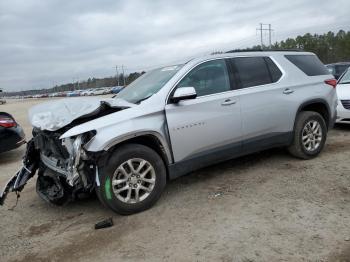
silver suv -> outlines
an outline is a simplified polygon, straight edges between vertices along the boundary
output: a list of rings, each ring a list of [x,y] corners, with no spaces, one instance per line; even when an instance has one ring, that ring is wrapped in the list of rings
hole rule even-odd
[[[28,144],[23,168],[10,180],[1,196],[2,202],[8,191],[20,191],[31,176],[38,172],[37,193],[50,203],[60,204],[95,191],[102,203],[120,214],[132,214],[149,208],[159,199],[167,181],[203,167],[250,153],[274,147],[287,147],[291,154],[302,159],[309,159],[318,155],[324,147],[328,129],[332,127],[336,117],[336,82],[325,67],[314,54],[305,52],[266,52],[228,53],[197,58],[180,65],[174,65],[153,70],[145,74],[120,92],[115,98],[72,98],[54,101],[36,106],[30,110],[29,115],[33,128],[33,138]]]

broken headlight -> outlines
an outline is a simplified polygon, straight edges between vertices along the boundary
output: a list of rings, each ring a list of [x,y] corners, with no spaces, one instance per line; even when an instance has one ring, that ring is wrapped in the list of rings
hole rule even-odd
[[[96,132],[90,132],[82,134],[81,134],[75,137],[63,138],[62,143],[66,148],[70,155],[68,165],[67,172],[68,170],[67,177],[67,181],[70,186],[73,186],[79,178],[80,177],[79,172],[79,167],[81,163],[81,159],[86,160],[88,158],[86,153],[82,146],[86,143],[88,142],[95,136]]]

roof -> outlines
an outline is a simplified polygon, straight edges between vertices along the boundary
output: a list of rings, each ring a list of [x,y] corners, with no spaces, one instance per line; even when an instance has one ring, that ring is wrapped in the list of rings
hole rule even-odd
[[[302,51],[272,51],[268,50],[270,51],[252,51],[224,53],[220,54],[207,55],[195,58],[192,60],[206,60],[216,58],[239,57],[237,56],[250,56],[254,57],[259,56],[266,56],[283,55],[287,55],[285,54],[292,55],[315,55],[314,53]]]
[[[269,49],[265,50],[261,49],[252,49],[250,50],[232,50],[225,52],[228,53],[233,53],[250,52],[282,52],[280,51],[287,52],[305,52],[304,50],[300,49]]]

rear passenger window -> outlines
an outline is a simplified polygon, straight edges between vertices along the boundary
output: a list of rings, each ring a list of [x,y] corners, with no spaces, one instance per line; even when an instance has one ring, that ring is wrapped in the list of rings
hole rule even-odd
[[[282,76],[281,72],[271,59],[266,57],[236,57],[238,58],[233,58],[233,62],[239,76],[242,87],[243,88],[268,84],[275,82]]]
[[[285,55],[286,58],[301,70],[307,75],[310,76],[324,75],[328,75],[329,73],[327,69],[318,58],[317,56],[313,55]]]

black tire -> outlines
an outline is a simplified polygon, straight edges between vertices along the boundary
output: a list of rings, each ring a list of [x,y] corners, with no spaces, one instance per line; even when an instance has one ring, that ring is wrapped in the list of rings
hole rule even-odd
[[[296,120],[292,144],[288,147],[288,151],[294,156],[301,159],[311,159],[317,156],[322,150],[325,144],[327,136],[327,127],[324,119],[319,113],[311,111],[301,111],[298,115]],[[321,140],[319,145],[317,148],[308,150],[303,143],[302,138],[303,131],[305,127],[310,121],[316,121],[320,126],[322,132],[321,136]]]
[[[99,166],[99,186],[96,184],[96,192],[99,199],[105,206],[107,206],[117,213],[123,215],[129,215],[143,211],[153,206],[160,197],[166,185],[166,169],[162,159],[155,151],[148,147],[138,144],[127,144],[118,148],[114,151],[103,161],[101,161],[102,165]],[[113,187],[112,182],[114,173],[120,165],[131,159],[141,159],[146,161],[150,164],[154,171],[155,181],[153,188],[150,192],[146,191],[149,195],[146,198],[139,202],[133,203],[126,203],[117,198],[117,197],[113,191]],[[132,191],[133,196],[135,197],[135,191]],[[125,182],[125,184],[129,184],[129,182]]]

